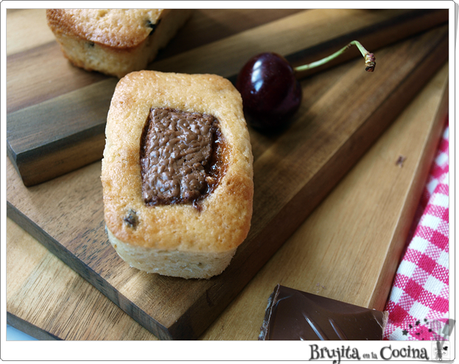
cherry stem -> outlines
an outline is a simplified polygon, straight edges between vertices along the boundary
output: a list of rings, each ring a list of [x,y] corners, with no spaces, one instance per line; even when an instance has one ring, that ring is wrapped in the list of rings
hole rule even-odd
[[[332,60],[342,54],[346,51],[353,45],[357,46],[357,47],[361,53],[365,60],[365,64],[366,66],[365,71],[369,72],[373,72],[376,65],[375,58],[374,54],[367,51],[360,42],[354,40],[344,47],[338,51],[331,55],[320,60],[313,62],[309,64],[296,67],[294,69],[295,72],[300,72],[320,66]]]

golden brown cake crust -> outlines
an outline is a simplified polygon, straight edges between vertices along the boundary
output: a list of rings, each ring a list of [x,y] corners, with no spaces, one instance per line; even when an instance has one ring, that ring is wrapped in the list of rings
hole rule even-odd
[[[243,242],[249,231],[252,212],[253,188],[253,160],[249,136],[242,109],[242,101],[240,95],[229,81],[219,76],[206,74],[195,75],[142,71],[130,73],[120,80],[113,95],[107,120],[106,133],[106,144],[102,166],[102,177],[105,220],[108,230],[119,240],[134,246],[163,250],[218,253],[233,250]],[[198,204],[203,208],[199,210],[189,204],[179,204],[155,206],[147,206],[142,199],[142,185],[139,159],[141,135],[151,109],[156,107],[176,109],[187,112],[197,112],[212,115],[218,119],[226,145],[224,158],[227,164],[225,173],[216,189]],[[123,221],[129,211],[134,211],[138,221],[135,230]]]
[[[169,10],[159,9],[47,9],[47,15],[48,23],[53,31],[77,36],[83,39],[111,47],[116,48],[129,48],[134,47],[142,43],[149,35],[152,30],[152,26],[156,25],[162,17],[166,15]]]

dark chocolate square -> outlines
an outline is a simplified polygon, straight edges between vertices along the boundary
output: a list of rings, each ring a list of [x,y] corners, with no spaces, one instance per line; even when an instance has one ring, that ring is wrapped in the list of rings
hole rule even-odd
[[[383,312],[358,306],[279,285],[278,284],[269,298],[264,320],[258,340],[382,340],[384,329],[387,319],[387,314]]]

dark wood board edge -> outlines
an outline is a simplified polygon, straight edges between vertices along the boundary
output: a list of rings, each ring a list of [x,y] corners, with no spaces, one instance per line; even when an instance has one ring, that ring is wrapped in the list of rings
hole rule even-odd
[[[52,179],[101,159],[105,143],[105,125],[112,92],[118,80],[110,79],[86,87],[41,104],[17,111],[7,115],[7,132],[8,156],[21,177],[25,186],[29,187]],[[56,131],[53,122],[63,117],[70,112],[71,124]],[[98,109],[92,107],[94,102],[105,106]],[[81,110],[90,110],[89,114],[81,111]],[[34,119],[30,120],[30,115],[34,115]],[[45,139],[45,135],[49,135],[50,139]]]
[[[118,80],[111,78],[56,97],[54,99],[7,114],[8,125],[7,130],[7,136],[12,146],[19,151],[29,152],[34,149],[42,147],[46,143],[52,143],[61,138],[69,138],[75,133],[83,132],[88,128],[93,128],[100,125],[105,125],[111,99]]]
[[[25,151],[19,154],[16,153],[8,141],[8,155],[16,170],[19,174],[25,186],[28,187],[50,180],[85,166],[102,158],[105,139],[105,125],[101,124],[94,127],[72,135],[41,146],[30,151]]]

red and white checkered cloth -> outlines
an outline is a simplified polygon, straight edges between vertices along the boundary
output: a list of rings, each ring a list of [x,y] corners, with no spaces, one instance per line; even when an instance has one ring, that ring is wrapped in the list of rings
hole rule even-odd
[[[384,338],[390,340],[444,340],[448,334],[444,329],[449,317],[449,127],[447,123],[420,202],[414,232],[409,241],[395,277],[391,293],[385,309],[389,314],[388,323],[385,330]]]

